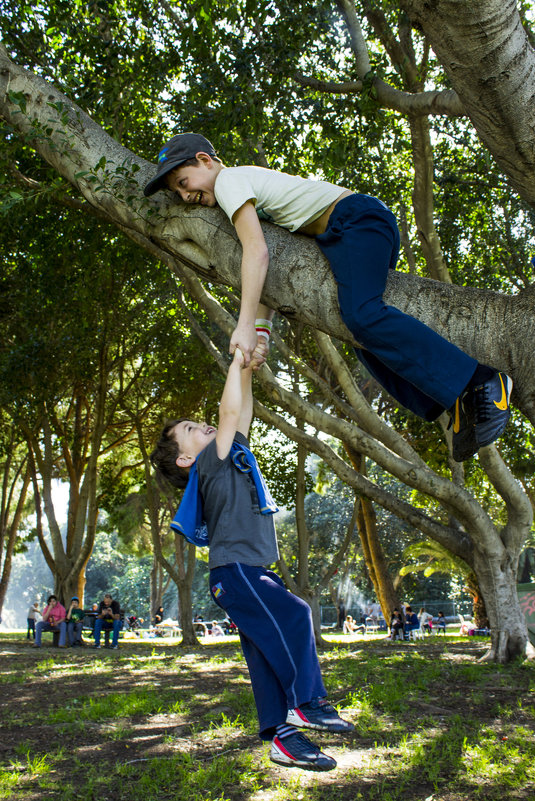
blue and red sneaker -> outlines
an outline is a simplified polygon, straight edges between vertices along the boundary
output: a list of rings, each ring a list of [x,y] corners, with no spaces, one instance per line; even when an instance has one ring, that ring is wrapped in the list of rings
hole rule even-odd
[[[308,770],[319,771],[328,771],[336,768],[336,761],[324,753],[314,744],[298,731],[281,739],[277,736],[271,741],[270,760],[286,767],[297,767]]]
[[[350,722],[345,720],[340,717],[335,709],[324,699],[317,698],[294,709],[289,709],[286,721],[287,723],[299,728],[307,728],[335,732],[348,732],[354,730],[354,725]]]

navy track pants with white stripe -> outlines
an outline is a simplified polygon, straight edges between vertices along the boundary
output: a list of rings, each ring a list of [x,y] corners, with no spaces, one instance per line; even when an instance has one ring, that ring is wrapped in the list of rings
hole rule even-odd
[[[395,269],[398,258],[400,239],[395,217],[382,201],[367,195],[353,194],[341,200],[336,206],[329,219],[326,232],[316,237],[316,242],[328,260],[337,283],[341,317],[363,349],[356,350],[358,357],[384,388],[405,407],[429,421],[436,419],[445,409],[449,409],[465,388],[476,370],[478,362],[420,321],[385,303],[383,297],[389,270]]]
[[[259,735],[264,740],[273,739],[275,726],[285,722],[288,710],[317,697],[324,697],[326,693],[321,676],[316,650],[310,606],[288,591],[279,576],[272,571],[239,563],[232,563],[210,570],[210,584],[212,597],[235,623],[239,630],[242,648],[249,670],[259,721]]]

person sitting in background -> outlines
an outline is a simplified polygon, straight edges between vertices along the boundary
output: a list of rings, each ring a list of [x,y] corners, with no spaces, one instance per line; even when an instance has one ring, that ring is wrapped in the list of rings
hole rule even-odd
[[[39,604],[37,601],[29,608],[27,616],[27,639],[31,639],[31,633],[33,636],[34,641],[35,639],[35,626],[37,621],[41,619],[41,613],[39,610]]]
[[[344,620],[343,629],[343,633],[346,634],[364,633],[366,629],[365,624],[358,625],[352,616],[348,614]]]
[[[213,636],[224,636],[224,632],[222,628],[219,624],[218,621],[214,620],[211,625],[210,634]]]
[[[443,611],[439,611],[438,613],[437,628],[437,632],[438,634],[443,633],[445,636],[446,632],[446,622],[445,617]]]
[[[343,625],[343,634],[351,634],[355,631],[356,626],[355,622],[352,616],[348,614],[345,618]]]
[[[65,647],[66,643],[66,625],[65,621],[66,611],[62,604],[59,603],[55,595],[50,595],[42,614],[42,619],[36,623],[36,632],[35,641],[32,647],[41,647],[41,639],[43,631],[59,631],[59,647]]]
[[[95,648],[100,648],[100,637],[102,629],[113,630],[112,642],[111,649],[118,649],[118,641],[119,633],[122,628],[122,622],[120,618],[120,606],[118,602],[112,598],[111,594],[107,593],[104,597],[99,606],[94,628]]]
[[[475,633],[477,628],[474,622],[469,619],[465,619],[461,614],[460,617],[460,626],[459,635],[468,635],[472,636],[476,634]]]
[[[394,640],[398,638],[398,637],[403,638],[403,617],[399,609],[395,608],[392,613],[390,624],[390,639]]]
[[[411,606],[407,604],[405,611],[405,621],[404,632],[407,634],[416,629],[420,628],[420,623],[417,615],[413,611]]]
[[[227,616],[223,622],[223,627],[226,635],[236,634],[238,631],[236,624]]]
[[[127,618],[128,628],[131,632],[135,633],[139,637],[140,635],[140,628],[144,621],[142,618],[138,618],[134,613]]]
[[[73,596],[68,610],[66,614],[67,636],[68,634],[69,643],[72,647],[81,646],[82,644],[82,632],[83,620],[85,616],[84,610],[79,608],[79,599],[77,596]]]
[[[418,615],[420,626],[424,632],[430,634],[432,633],[433,617],[431,614],[427,613],[425,609],[422,607]]]
[[[163,622],[164,616],[164,611],[163,606],[160,606],[155,612],[153,616],[153,626],[157,626]]]

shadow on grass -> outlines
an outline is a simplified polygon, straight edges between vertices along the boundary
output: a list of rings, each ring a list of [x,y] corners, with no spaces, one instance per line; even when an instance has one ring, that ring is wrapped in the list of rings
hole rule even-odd
[[[0,797],[17,801],[48,799],[87,801],[211,801],[216,799],[268,801],[356,801],[363,799],[386,801],[466,801],[473,799],[533,801],[535,748],[533,698],[535,668],[527,663],[502,668],[475,662],[478,643],[425,643],[395,649],[381,641],[337,644],[320,656],[329,696],[351,716],[358,728],[353,736],[320,735],[316,740],[339,760],[339,769],[327,774],[311,774],[272,766],[255,736],[256,718],[246,670],[237,642],[225,642],[194,649],[136,643],[117,652],[33,650],[0,639],[0,712],[6,730],[0,746]]]

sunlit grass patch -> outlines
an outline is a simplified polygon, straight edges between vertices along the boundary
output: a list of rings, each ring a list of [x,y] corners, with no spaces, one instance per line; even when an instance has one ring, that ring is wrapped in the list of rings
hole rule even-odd
[[[78,699],[71,699],[61,707],[57,708],[49,713],[48,721],[52,723],[73,722],[77,720],[101,720],[159,713],[180,714],[186,710],[186,703],[178,697],[176,691],[163,690],[152,688],[139,688],[131,692],[109,693],[100,696],[82,697]]]
[[[249,686],[242,689],[225,689],[220,695],[218,699],[221,710],[214,713],[213,709],[209,709],[203,716],[203,721],[207,721],[215,727],[228,726],[239,728],[245,732],[253,734],[257,728],[257,719],[253,696]]]
[[[261,786],[262,776],[249,753],[243,752],[218,756],[208,761],[202,762],[187,754],[179,753],[167,758],[156,758],[146,761],[120,765],[110,770],[107,777],[107,788],[110,793],[120,783],[121,788],[120,801],[158,801],[164,798],[184,799],[188,801],[206,801],[210,799],[225,801],[230,798],[239,797],[244,793],[253,793]],[[91,798],[87,793],[88,787],[84,785],[83,776],[79,776],[76,783],[79,795],[69,795],[65,798]],[[91,790],[95,790],[94,777]],[[95,793],[95,799],[103,796]]]
[[[224,712],[214,721],[210,721],[208,730],[205,728],[202,733],[203,740],[230,738],[238,734],[243,734],[246,728],[243,724],[238,714],[237,718],[232,716],[228,717]]]
[[[106,734],[107,739],[114,741],[119,740],[127,739],[131,738],[135,730],[131,726],[119,724],[114,726],[107,731]]]
[[[17,666],[12,666],[10,670],[0,671],[0,685],[7,684],[21,684],[25,682],[27,677],[25,672],[23,669],[19,670]]]
[[[532,783],[535,797],[535,732],[521,727],[514,729],[508,726],[507,733],[498,732],[486,726],[481,731],[477,742],[465,746],[464,765],[466,774],[479,782],[486,779],[494,781],[499,780],[502,786],[512,788],[524,788],[528,783]]]
[[[0,799],[11,799],[15,791],[19,796],[19,790],[23,791],[30,781],[38,780],[50,773],[52,768],[51,761],[51,756],[47,754],[41,755],[32,755],[29,749],[21,759],[11,761],[9,765],[0,768]]]

